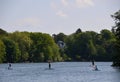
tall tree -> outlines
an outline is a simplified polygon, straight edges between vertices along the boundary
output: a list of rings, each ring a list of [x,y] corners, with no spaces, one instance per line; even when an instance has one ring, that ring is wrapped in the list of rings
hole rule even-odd
[[[120,9],[118,12],[114,13],[115,14],[111,16],[115,19],[115,25],[112,29],[112,30],[116,37],[116,43],[114,47],[115,48],[115,52],[116,52],[114,56],[113,65],[118,66],[120,66]]]

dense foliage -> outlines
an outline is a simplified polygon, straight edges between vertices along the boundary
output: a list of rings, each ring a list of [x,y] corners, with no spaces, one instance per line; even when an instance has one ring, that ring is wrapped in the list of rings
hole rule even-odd
[[[103,30],[99,33],[98,33],[91,31],[82,32],[79,28],[76,32],[70,35],[65,35],[64,33],[54,34],[51,36],[48,34],[37,32],[39,33],[25,32],[18,32],[18,31],[11,33],[7,33],[6,31],[2,30],[1,29],[0,38],[0,60],[1,64],[3,62],[45,62],[49,60],[54,61],[90,61],[94,59],[94,60],[99,61],[111,61],[114,53],[113,48],[114,42],[116,41],[115,37],[112,32],[106,29]]]
[[[1,29],[0,36],[0,60],[1,64],[3,62],[14,62],[12,63],[17,62],[45,62],[49,60],[54,61],[62,61],[62,57],[60,55],[59,51],[59,47],[55,43],[53,39],[50,35],[42,33],[36,33],[22,32],[18,32],[8,33],[2,30]]]
[[[61,49],[65,52],[63,53],[66,54],[68,58],[67,57],[68,62],[69,60],[76,61],[93,61],[91,60],[100,61],[112,61],[113,53],[114,55],[113,46],[115,41],[115,37],[112,32],[106,29],[103,30],[99,33],[98,33],[91,31],[82,32],[79,28],[75,33],[72,34],[67,36],[65,34],[60,40],[61,35],[60,37],[61,33],[55,36],[54,37],[55,40],[59,37],[59,40],[56,41],[57,42],[62,40],[65,44],[65,47]],[[63,38],[64,36],[64,40]],[[78,31],[79,30],[81,31]]]
[[[113,15],[112,16],[115,20],[115,25],[112,30],[116,37],[116,41],[114,47],[115,52],[113,60],[113,65],[116,66],[120,66],[120,10]]]

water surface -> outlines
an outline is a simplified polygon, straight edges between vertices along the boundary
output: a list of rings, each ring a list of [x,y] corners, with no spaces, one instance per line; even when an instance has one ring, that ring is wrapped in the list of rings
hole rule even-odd
[[[0,64],[0,82],[120,82],[120,70],[116,68],[114,68],[109,65],[113,64],[110,62],[99,62],[95,63],[98,67],[99,71],[93,71],[93,68],[89,65],[91,65],[91,62],[60,62],[56,63],[52,63],[52,69],[49,70],[48,67],[48,63],[20,63],[12,64],[12,70],[7,70],[8,64]]]

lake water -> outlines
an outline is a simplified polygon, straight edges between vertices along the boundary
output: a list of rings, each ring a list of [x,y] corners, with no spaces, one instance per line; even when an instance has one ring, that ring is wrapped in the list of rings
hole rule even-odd
[[[99,71],[93,71],[93,68],[89,65],[91,65],[91,62],[60,62],[56,63],[52,63],[52,68],[50,71],[48,68],[48,63],[20,63],[12,64],[12,70],[7,70],[8,64],[0,64],[0,82],[120,82],[120,70],[116,68],[111,67],[112,62],[98,62],[94,63],[97,64]]]

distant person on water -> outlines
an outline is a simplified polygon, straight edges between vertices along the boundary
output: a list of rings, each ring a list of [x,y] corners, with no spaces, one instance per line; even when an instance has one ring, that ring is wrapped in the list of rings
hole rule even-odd
[[[8,69],[11,69],[11,65],[12,66],[10,62],[8,65]]]
[[[92,66],[96,65],[94,64],[94,60],[92,60]]]
[[[9,67],[11,67],[11,63],[9,63]]]
[[[48,64],[50,70],[51,68],[51,60],[48,60]]]
[[[48,64],[49,62],[49,69],[51,69],[51,64],[49,60]]]
[[[97,65],[95,65],[94,60],[92,60],[92,64],[93,70],[97,71],[98,69]]]

